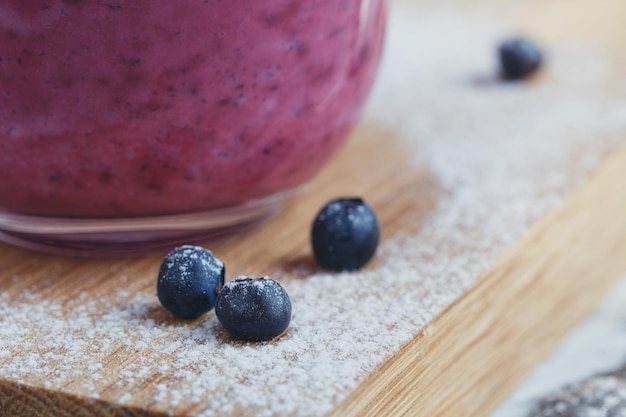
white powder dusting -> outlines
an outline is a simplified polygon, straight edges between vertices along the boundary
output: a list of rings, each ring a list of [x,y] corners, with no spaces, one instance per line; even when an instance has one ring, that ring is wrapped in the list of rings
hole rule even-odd
[[[88,396],[128,402],[145,381],[151,381],[149,388],[157,410],[174,413],[192,403],[194,415],[319,416],[332,410],[372,370],[428,324],[430,320],[471,287],[500,251],[527,231],[530,224],[558,204],[623,137],[626,130],[626,102],[618,84],[608,83],[607,58],[598,50],[563,46],[548,50],[548,72],[531,84],[506,84],[485,81],[496,71],[492,56],[495,43],[509,32],[502,14],[460,11],[457,5],[423,7],[397,2],[392,7],[387,54],[365,118],[396,131],[414,150],[413,162],[428,169],[444,194],[418,233],[403,233],[381,243],[377,268],[342,274],[313,273],[306,279],[290,280],[285,271],[275,271],[293,301],[293,316],[289,332],[274,343],[252,344],[231,343],[211,313],[198,326],[159,324],[152,318],[157,301],[154,293],[130,294],[122,291],[96,300],[84,297],[62,306],[28,291],[15,299],[0,293],[0,375],[22,382],[37,374],[52,390],[80,380],[73,389]],[[115,357],[121,370],[112,383],[104,378],[107,360]]]

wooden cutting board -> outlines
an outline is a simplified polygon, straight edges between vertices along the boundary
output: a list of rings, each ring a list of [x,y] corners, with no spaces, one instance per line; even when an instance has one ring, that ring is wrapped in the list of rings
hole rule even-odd
[[[340,388],[327,416],[484,416],[499,403],[531,368],[545,357],[568,330],[590,311],[626,268],[626,130],[621,144],[612,147],[572,192],[568,192],[555,208],[544,213],[519,237],[500,251],[473,286],[456,298],[410,340],[363,375],[356,387]],[[207,245],[227,263],[228,270],[252,275],[280,270],[283,279],[304,279],[316,271],[308,244],[309,225],[319,207],[332,197],[348,194],[365,196],[378,213],[383,231],[382,242],[416,232],[436,208],[442,194],[441,185],[423,166],[411,160],[411,142],[402,139],[401,127],[366,116],[341,152],[307,188],[290,200],[281,214],[247,234]],[[86,379],[65,380],[61,386],[52,382],[56,373],[31,368],[27,376],[2,370],[28,366],[33,356],[41,357],[46,341],[41,338],[41,322],[18,329],[28,342],[21,349],[2,355],[6,340],[0,340],[0,415],[29,417],[58,416],[263,415],[263,410],[231,407],[215,414],[210,386],[194,401],[160,402],[154,388],[168,382],[167,374],[160,371],[165,363],[144,363],[139,350],[129,350],[125,345],[113,346],[95,363],[80,363],[84,369],[72,371]],[[31,306],[35,318],[43,308],[60,308],[56,317],[63,317],[63,309],[79,310],[83,304],[94,320],[107,312],[92,308],[100,299],[123,290],[125,294],[154,293],[156,274],[163,254],[127,259],[81,259],[40,254],[4,244],[0,246],[0,327],[6,325],[17,304]],[[608,82],[618,85],[626,80],[626,25],[626,4],[622,0],[512,1],[499,5],[511,28],[527,31],[554,47],[580,42],[611,56],[604,68]],[[184,327],[202,329],[202,322],[175,322],[156,302],[149,312],[153,321],[164,329]],[[136,362],[145,368],[144,377],[134,379],[132,387],[121,384],[126,367]],[[427,13],[436,3],[416,2],[413,9]],[[377,272],[385,262],[379,257],[365,268]],[[481,8],[490,2],[456,2]],[[52,355],[50,361],[59,361],[58,372],[63,372],[63,359]],[[75,340],[98,344],[82,333]],[[291,415],[309,415],[307,410],[295,409]],[[391,7],[412,3],[408,0],[397,0]],[[93,384],[90,394],[85,394],[85,384]],[[606,134],[603,126],[598,125],[598,135]],[[225,337],[223,343],[237,344]],[[271,388],[262,395],[272,396]],[[175,351],[168,356],[174,361]]]

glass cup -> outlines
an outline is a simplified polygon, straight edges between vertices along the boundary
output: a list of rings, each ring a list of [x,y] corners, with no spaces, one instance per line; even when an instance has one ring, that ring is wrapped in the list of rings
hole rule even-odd
[[[184,242],[202,240],[245,229],[272,214],[289,192],[310,179],[338,148],[355,122],[371,87],[380,60],[385,24],[385,0],[102,0],[76,1],[46,0],[2,0],[0,8],[0,240],[51,252],[98,255],[135,253]]]

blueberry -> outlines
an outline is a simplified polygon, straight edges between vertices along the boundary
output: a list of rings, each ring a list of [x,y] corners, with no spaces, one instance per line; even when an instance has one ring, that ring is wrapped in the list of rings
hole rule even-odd
[[[374,256],[379,240],[379,226],[375,213],[361,198],[339,198],[331,201],[323,207],[316,217],[312,225],[311,238],[314,255],[319,265],[327,269],[337,271],[346,271],[355,270],[366,264]]]
[[[541,50],[533,41],[523,38],[511,38],[501,43],[498,50],[502,74],[502,77],[509,80],[519,80],[527,78],[540,68],[543,60],[543,55]]]
[[[283,333],[289,325],[291,318],[291,302],[289,296],[280,283],[268,277],[254,278],[240,277],[225,284],[219,294],[216,306],[216,316],[224,328],[236,338],[248,341],[261,341],[270,340]]]
[[[166,309],[176,316],[183,318],[196,318],[209,311],[215,306],[217,295],[224,284],[225,274],[225,265],[207,249],[196,246],[185,245],[175,249],[165,256],[160,267],[157,283],[157,294],[160,302]]]

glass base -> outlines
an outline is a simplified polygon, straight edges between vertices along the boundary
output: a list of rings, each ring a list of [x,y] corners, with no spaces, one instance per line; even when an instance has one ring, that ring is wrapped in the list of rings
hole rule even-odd
[[[193,213],[136,218],[81,218],[73,219],[22,215],[0,210],[0,241],[43,252],[63,255],[95,257],[136,256],[171,249],[175,246],[187,243],[207,242],[230,236],[249,229],[274,215],[280,208],[285,199],[291,192],[249,202],[236,206]]]

